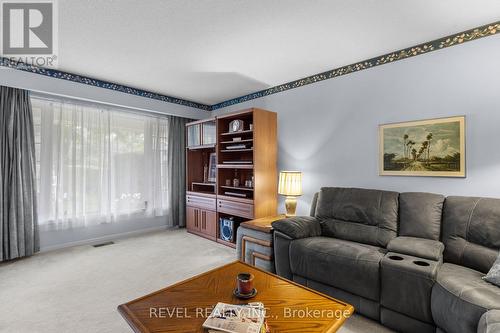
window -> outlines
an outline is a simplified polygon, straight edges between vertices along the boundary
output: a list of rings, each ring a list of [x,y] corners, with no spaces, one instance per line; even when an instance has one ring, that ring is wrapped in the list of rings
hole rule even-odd
[[[63,228],[94,223],[113,222],[132,215],[155,216],[166,215],[168,207],[167,174],[168,118],[139,115],[116,108],[74,101],[63,101],[32,97],[32,104],[34,117],[39,201],[39,223],[53,225]]]

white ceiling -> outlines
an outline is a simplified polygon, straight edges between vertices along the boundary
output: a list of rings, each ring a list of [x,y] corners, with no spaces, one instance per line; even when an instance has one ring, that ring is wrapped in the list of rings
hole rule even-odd
[[[206,104],[212,104],[396,50],[496,21],[500,19],[500,0],[254,0],[81,0],[59,0],[59,70],[70,72]]]

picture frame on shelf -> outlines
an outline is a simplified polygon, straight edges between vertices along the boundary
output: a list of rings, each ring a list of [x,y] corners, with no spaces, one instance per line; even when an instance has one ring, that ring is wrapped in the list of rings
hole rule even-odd
[[[234,120],[229,123],[229,127],[228,132],[231,133],[240,132],[244,130],[244,122],[245,121],[236,119],[237,120]]]
[[[217,162],[216,157],[216,153],[210,153],[209,160],[208,172],[208,176],[207,181],[213,183],[217,182],[216,181],[216,168]]]

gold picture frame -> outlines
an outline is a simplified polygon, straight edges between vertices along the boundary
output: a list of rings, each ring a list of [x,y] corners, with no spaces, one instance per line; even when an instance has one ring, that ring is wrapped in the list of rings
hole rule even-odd
[[[466,177],[465,132],[465,116],[454,116],[456,117],[440,118],[379,125],[379,176],[419,176],[442,177]]]

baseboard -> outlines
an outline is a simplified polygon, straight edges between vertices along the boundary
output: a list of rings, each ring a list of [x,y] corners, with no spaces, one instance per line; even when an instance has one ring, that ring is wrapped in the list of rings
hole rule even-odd
[[[149,233],[174,229],[179,229],[176,227],[169,227],[162,225],[143,229],[120,233],[107,235],[105,236],[87,239],[50,246],[42,247],[40,249],[40,253],[43,253],[61,249],[66,248],[85,245],[91,245],[99,243],[118,239],[122,239],[130,237]]]

